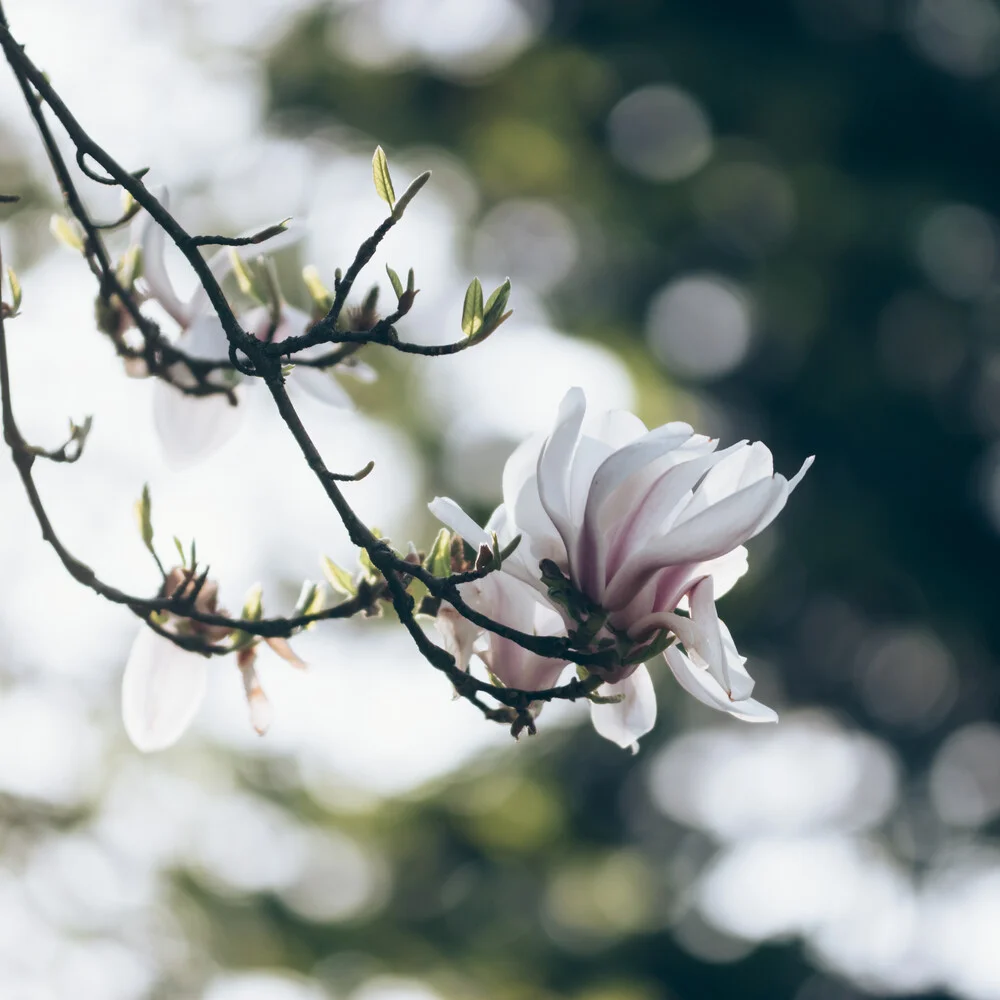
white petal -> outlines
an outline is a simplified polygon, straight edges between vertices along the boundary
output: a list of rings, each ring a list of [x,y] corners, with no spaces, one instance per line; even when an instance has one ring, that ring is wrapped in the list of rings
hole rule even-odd
[[[759,520],[750,537],[757,535],[762,531],[774,520],[784,507],[790,494],[800,483],[814,462],[815,456],[809,456],[803,463],[798,472],[790,481],[786,481],[781,475],[774,478],[782,484],[782,488],[777,494],[771,504]]]
[[[215,314],[197,317],[178,339],[177,346],[192,358],[210,361],[229,361],[229,343],[221,322]]]
[[[290,387],[300,389],[314,398],[328,405],[347,410],[354,410],[355,405],[350,396],[333,374],[333,369],[325,370],[298,364],[293,370],[289,378]]]
[[[133,744],[143,753],[163,749],[177,741],[195,716],[204,697],[207,683],[208,660],[200,655],[185,651],[143,625],[132,646],[124,672],[122,690],[122,711],[125,730]]]
[[[723,689],[707,670],[697,667],[675,645],[666,650],[664,655],[671,670],[681,687],[703,704],[749,722],[777,722],[778,716],[772,709],[751,698],[738,701],[731,700]]]
[[[773,460],[769,449],[761,442],[750,443],[743,441],[725,450],[725,458],[713,467],[698,486],[691,501],[676,519],[678,525],[700,513],[712,505],[737,492],[761,480],[773,477]]]
[[[429,511],[451,530],[458,533],[466,542],[475,547],[485,544],[492,545],[492,540],[485,530],[476,523],[455,501],[445,497],[435,497],[433,501],[428,504]]]
[[[591,704],[591,718],[595,729],[601,736],[634,753],[638,751],[638,739],[650,731],[656,723],[656,700],[655,691],[646,666],[641,664],[629,677],[616,684],[603,684],[597,690],[597,694],[603,697],[625,694],[624,700],[609,704]]]
[[[573,541],[576,530],[570,521],[571,506],[569,492],[570,473],[574,453],[578,443],[586,408],[586,401],[583,391],[578,388],[571,388],[560,404],[556,424],[539,456],[537,469],[538,491],[543,506],[562,538],[568,554],[573,552]]]
[[[715,603],[712,577],[708,576],[698,582],[690,592],[691,617],[696,627],[698,652],[707,665],[714,678],[731,697],[733,693],[726,655],[724,651],[719,619]]]
[[[164,255],[166,236],[162,228],[144,211],[139,229],[139,240],[142,252],[142,278],[152,296],[177,323],[183,327],[187,325],[191,316],[185,304],[181,302],[175,291],[165,266]],[[164,188],[159,194],[162,205],[168,207],[168,195]]]
[[[226,443],[238,431],[243,415],[244,406],[231,406],[226,396],[219,394],[203,397],[188,396],[158,379],[153,387],[154,422],[168,465],[177,470],[196,464]]]

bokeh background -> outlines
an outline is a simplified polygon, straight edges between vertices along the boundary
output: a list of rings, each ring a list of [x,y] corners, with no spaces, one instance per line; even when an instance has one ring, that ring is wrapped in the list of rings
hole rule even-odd
[[[566,387],[583,385],[594,407],[631,406],[651,424],[682,417],[725,439],[764,438],[787,473],[814,451],[819,459],[777,525],[751,545],[751,573],[721,607],[780,725],[756,729],[701,709],[658,671],[660,720],[634,759],[593,734],[582,706],[546,708],[538,737],[515,743],[458,701],[388,621],[330,625],[301,638],[307,676],[261,656],[277,721],[265,740],[252,735],[236,669],[221,660],[195,728],[174,750],[144,758],[126,743],[118,714],[118,684],[135,622],[70,582],[39,538],[9,464],[0,465],[0,989],[4,1000],[564,1000],[853,1000],[868,996],[1000,998],[1000,749],[996,562],[1000,552],[1000,156],[1000,11],[992,0],[619,0],[5,0],[11,26],[96,138],[132,168],[149,165],[189,229],[233,232],[295,215],[309,236],[281,261],[290,300],[304,299],[292,278],[309,261],[330,280],[383,215],[369,176],[374,143],[386,147],[398,189],[428,166],[435,176],[375,257],[369,277],[390,294],[382,266],[415,267],[421,293],[403,331],[431,343],[458,338],[462,290],[475,273],[490,287],[511,275],[515,317],[481,349],[435,363],[366,352],[380,382],[355,388],[355,415],[302,403],[304,417],[334,468],[355,469],[374,457],[376,473],[350,490],[362,514],[400,545],[433,537],[425,501],[444,491],[485,517],[497,499],[501,463],[519,438],[548,424]],[[12,78],[0,76],[0,188],[25,199],[0,225],[4,254],[25,285],[24,315],[9,326],[18,415],[31,436],[54,441],[70,417],[96,417],[88,454],[77,467],[39,469],[39,480],[65,539],[109,579],[150,591],[157,577],[134,531],[130,505],[148,479],[160,545],[196,536],[231,608],[261,579],[269,611],[287,610],[323,552],[351,564],[350,545],[263,399],[248,392],[243,430],[209,463],[179,472],[166,467],[152,428],[149,383],[128,379],[93,325],[90,275],[47,231],[58,198]],[[94,210],[115,214],[114,196],[90,188]]]

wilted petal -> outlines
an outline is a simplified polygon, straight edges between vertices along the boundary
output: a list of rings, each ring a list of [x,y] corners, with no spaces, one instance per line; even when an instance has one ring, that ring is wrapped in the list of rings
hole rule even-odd
[[[221,394],[199,397],[185,395],[178,389],[158,380],[153,387],[153,401],[154,423],[168,464],[175,469],[182,469],[198,463],[226,443],[238,431],[243,415],[243,407],[231,405],[227,397]]]
[[[731,700],[722,687],[706,669],[696,666],[677,646],[671,646],[664,654],[668,665],[681,687],[703,704],[749,722],[777,722],[778,716],[772,709],[751,698],[737,701]]]
[[[148,752],[164,749],[177,741],[195,716],[204,698],[207,682],[208,659],[184,650],[143,625],[134,642],[125,667],[122,689],[122,713],[126,733],[138,750]]]
[[[641,664],[630,676],[615,684],[602,684],[596,692],[601,698],[624,694],[624,698],[619,702],[607,704],[591,703],[591,716],[594,727],[601,736],[634,753],[638,752],[638,739],[654,728],[656,717],[656,698],[654,688],[646,666]]]

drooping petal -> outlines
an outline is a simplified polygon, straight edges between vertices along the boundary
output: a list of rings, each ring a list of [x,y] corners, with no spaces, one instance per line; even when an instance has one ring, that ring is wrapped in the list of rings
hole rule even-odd
[[[477,548],[484,544],[490,545],[492,540],[485,530],[481,527],[454,501],[446,497],[435,497],[428,505],[429,511],[439,520],[471,545]]]
[[[243,406],[232,406],[225,395],[217,394],[201,397],[187,396],[177,389],[157,379],[153,387],[153,401],[154,423],[168,464],[175,469],[190,467],[207,457],[231,439],[239,429],[243,416]]]
[[[664,654],[671,671],[683,689],[707,706],[725,712],[745,721],[754,722],[777,722],[778,716],[772,709],[751,698],[737,701],[731,700],[723,689],[707,670],[697,666],[677,646],[670,646]]]
[[[124,671],[122,689],[122,713],[125,730],[131,741],[140,751],[150,752],[166,748],[178,740],[195,716],[204,698],[207,682],[208,659],[184,650],[143,625],[133,644]]]
[[[654,727],[656,718],[656,700],[655,691],[646,666],[641,664],[630,676],[615,684],[605,684],[598,688],[596,693],[603,698],[624,694],[624,699],[619,702],[606,704],[591,703],[591,718],[595,729],[601,736],[634,753],[638,752],[638,740]]]

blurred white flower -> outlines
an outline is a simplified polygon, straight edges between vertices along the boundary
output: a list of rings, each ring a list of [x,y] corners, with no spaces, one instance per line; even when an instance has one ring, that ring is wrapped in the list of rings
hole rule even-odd
[[[222,393],[194,397],[159,379],[154,386],[154,422],[166,456],[172,465],[179,468],[198,462],[226,443],[238,431],[244,410]],[[206,293],[200,284],[187,302],[179,299],[164,265],[165,232],[149,215],[143,212],[137,227],[138,242],[142,249],[142,280],[149,299],[156,301],[181,328],[176,345],[192,358],[209,361],[225,361],[229,356],[229,341]],[[312,322],[309,315],[282,302],[276,318],[268,307],[253,308],[238,318],[241,326],[256,338],[275,342],[303,334]],[[351,409],[353,402],[329,370],[297,364],[288,384],[330,405]],[[220,285],[233,269],[232,253],[223,249],[209,259],[209,267]],[[273,251],[297,241],[303,234],[292,228],[268,240],[268,250]],[[338,367],[338,372],[352,374],[360,380],[370,381],[375,374],[367,365],[351,362]],[[216,385],[234,387],[241,377],[230,369],[221,369],[209,379]],[[316,345],[297,354],[296,359],[315,359],[330,350],[330,345]],[[183,366],[177,365],[176,380],[182,385],[192,379]]]
[[[122,714],[126,733],[138,750],[149,752],[168,748],[182,736],[199,710],[206,692],[210,657],[187,650],[144,625],[136,636],[125,666],[122,689]],[[261,687],[255,667],[257,642],[237,650],[237,665],[241,672],[253,727],[262,736],[271,722],[271,706]],[[167,633],[195,635],[208,643],[217,643],[231,634],[229,628],[204,624],[170,615],[162,626]],[[227,615],[217,605],[218,585],[213,581],[206,581],[195,598],[194,607],[200,613]],[[167,576],[163,590],[166,595],[182,595],[194,588],[193,572],[175,567]],[[296,667],[305,667],[284,638],[263,639],[279,656]]]
[[[581,389],[565,395],[552,433],[528,438],[508,460],[503,477],[503,501],[484,532],[453,500],[436,498],[431,512],[474,545],[489,544],[491,530],[505,543],[520,533],[523,541],[501,571],[531,585],[543,602],[548,592],[538,564],[551,559],[577,590],[609,615],[604,635],[624,636],[640,644],[667,628],[684,645],[666,650],[667,664],[685,689],[703,703],[749,721],[776,721],[776,713],[750,697],[753,686],[726,626],[718,617],[714,600],[729,590],[747,570],[745,542],[773,521],[811,464],[809,457],[793,479],[774,474],[771,453],[763,444],[742,442],[718,452],[717,441],[695,434],[687,423],[671,423],[650,431],[630,412],[613,411],[599,415],[583,433],[587,402]],[[655,695],[645,669],[633,664],[597,671],[606,681],[597,694],[621,698],[616,703],[592,705],[597,730],[622,746],[632,746],[655,722]],[[495,592],[479,595],[483,605],[500,606]],[[564,627],[576,627],[571,617],[563,611]]]

